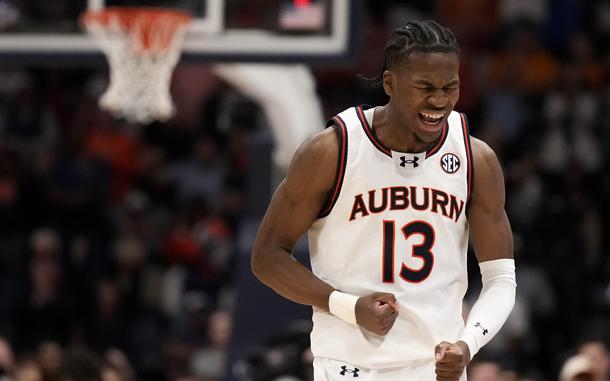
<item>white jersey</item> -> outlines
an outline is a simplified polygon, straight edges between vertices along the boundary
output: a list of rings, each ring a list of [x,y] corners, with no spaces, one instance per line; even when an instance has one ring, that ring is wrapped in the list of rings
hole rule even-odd
[[[473,173],[470,140],[464,115],[456,112],[450,113],[438,144],[427,152],[414,154],[391,151],[377,140],[371,129],[374,108],[364,110],[361,106],[348,109],[333,118],[341,133],[338,168],[335,186],[319,217],[308,231],[312,271],[320,278],[338,290],[360,296],[376,292],[394,293],[399,305],[399,313],[394,325],[386,336],[380,336],[348,323],[324,310],[314,307],[311,345],[314,356],[339,360],[371,369],[405,366],[433,360],[435,345],[444,340],[455,342],[463,331],[462,301],[467,288],[467,266],[468,228],[466,206],[470,195]]]

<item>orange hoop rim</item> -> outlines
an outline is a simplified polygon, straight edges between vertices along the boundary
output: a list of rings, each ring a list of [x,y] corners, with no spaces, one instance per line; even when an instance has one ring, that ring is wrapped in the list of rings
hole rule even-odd
[[[178,25],[182,25],[190,23],[192,17],[186,12],[180,10],[169,8],[145,7],[108,7],[100,10],[88,10],[83,14],[82,19],[84,24],[96,23],[103,26],[107,26],[116,19],[124,29],[128,29],[136,22],[141,23],[145,26],[148,25],[153,26],[155,22],[162,21],[174,23]]]
[[[82,16],[82,22],[90,33],[96,34],[95,30],[113,30],[117,28],[130,38],[133,44],[133,51],[139,54],[164,54],[174,45],[173,38],[178,31],[190,23],[192,17],[187,13],[180,10],[169,8],[141,7],[109,7],[99,10],[88,10]]]

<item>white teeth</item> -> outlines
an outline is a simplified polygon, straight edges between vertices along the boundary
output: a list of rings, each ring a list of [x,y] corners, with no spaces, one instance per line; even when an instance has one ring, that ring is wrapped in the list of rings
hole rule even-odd
[[[439,119],[443,117],[443,114],[431,114],[422,112],[422,115],[426,117],[426,118],[433,119]]]

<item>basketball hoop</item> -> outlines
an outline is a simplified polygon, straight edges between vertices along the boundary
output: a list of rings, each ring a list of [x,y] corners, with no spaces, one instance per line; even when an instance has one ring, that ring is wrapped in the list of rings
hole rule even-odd
[[[147,124],[155,120],[165,121],[174,114],[174,106],[171,99],[170,86],[172,72],[180,56],[183,38],[191,18],[188,14],[174,9],[150,8],[109,7],[101,10],[88,11],[81,17],[87,31],[94,39],[108,59],[110,70],[110,85],[99,101],[100,107],[109,111],[116,117],[122,117],[131,122]]]

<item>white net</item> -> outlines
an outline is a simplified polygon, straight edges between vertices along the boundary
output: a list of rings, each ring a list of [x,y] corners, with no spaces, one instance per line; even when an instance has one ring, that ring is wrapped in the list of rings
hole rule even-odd
[[[175,111],[170,92],[170,84],[173,70],[180,56],[182,44],[188,23],[183,14],[180,19],[169,13],[164,18],[157,13],[152,18],[149,12],[143,11],[139,13],[132,13],[127,21],[124,14],[105,12],[104,17],[98,17],[94,14],[86,15],[84,21],[87,31],[95,40],[108,59],[110,70],[110,85],[99,101],[100,107],[109,111],[117,118],[123,118],[133,123],[147,124],[156,120],[164,121],[172,117]]]

